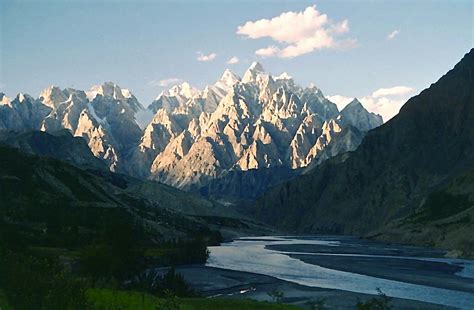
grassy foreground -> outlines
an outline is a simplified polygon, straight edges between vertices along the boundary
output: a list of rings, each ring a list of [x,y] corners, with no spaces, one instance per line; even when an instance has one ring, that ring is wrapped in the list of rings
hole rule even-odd
[[[0,309],[3,310],[8,310],[12,309],[9,305],[7,301],[7,299],[3,291],[1,289],[0,291]]]
[[[89,289],[86,293],[87,298],[94,309],[148,309],[152,310],[159,309],[182,310],[195,309],[199,310],[216,309],[230,310],[237,309],[272,309],[287,310],[300,309],[293,306],[242,299],[219,299],[197,298],[159,298],[150,294],[132,291],[122,291],[106,289]]]

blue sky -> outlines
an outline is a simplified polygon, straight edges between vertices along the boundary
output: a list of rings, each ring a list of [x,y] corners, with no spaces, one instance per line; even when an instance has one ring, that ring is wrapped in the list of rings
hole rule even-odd
[[[303,85],[313,82],[327,95],[367,97],[380,88],[405,87],[412,89],[411,95],[428,86],[453,66],[473,45],[473,1],[260,1],[88,1],[5,1],[0,3],[0,61],[0,90],[11,97],[21,91],[37,96],[41,89],[53,84],[58,86],[85,89],[105,81],[112,81],[131,90],[146,107],[162,90],[159,81],[173,78],[185,80],[198,87],[214,82],[227,67],[241,76],[252,61],[258,60],[269,72],[277,74],[286,71]],[[305,33],[294,39],[278,33],[278,29],[268,29],[259,35],[254,23],[239,35],[237,28],[249,22],[277,17],[284,12],[302,12],[313,5],[318,13],[327,15],[326,30],[347,20],[347,28],[334,36],[336,44],[316,48],[310,52],[288,58],[275,53],[268,58],[254,54],[259,49],[275,46],[281,50],[297,42]],[[205,55],[216,54],[215,58],[209,61],[198,61],[199,52]],[[234,56],[240,60],[235,64],[226,64]],[[290,22],[285,29],[294,29]],[[396,30],[391,40],[387,37]]]

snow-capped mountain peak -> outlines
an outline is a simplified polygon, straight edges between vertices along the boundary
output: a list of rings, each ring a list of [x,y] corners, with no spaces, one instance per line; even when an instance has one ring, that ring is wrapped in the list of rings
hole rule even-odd
[[[10,100],[4,93],[0,93],[0,105],[5,105],[10,106],[11,104]]]
[[[241,82],[231,70],[225,70],[219,80],[208,86],[197,97],[187,98],[181,95],[174,97],[169,95],[180,93],[183,87],[179,85],[168,91],[152,103],[150,110],[156,115],[143,134],[141,147],[135,154],[136,165],[142,165],[150,168],[141,174],[168,184],[183,188],[199,187],[231,170],[246,170],[264,167],[276,167],[299,168],[318,163],[339,153],[355,149],[366,131],[382,123],[373,115],[356,112],[357,116],[350,113],[341,117],[336,105],[325,98],[322,92],[316,86],[303,88],[295,84],[291,76],[287,72],[274,77],[265,72],[261,64],[255,62],[247,69]]]
[[[126,98],[132,98],[133,96],[133,95],[129,89],[122,89],[122,95]]]
[[[190,85],[188,82],[184,82],[180,84],[172,86],[169,90],[164,91],[160,94],[163,96],[170,96],[175,97],[182,96],[186,98],[191,98],[198,94],[199,90]]]
[[[365,132],[381,124],[381,119],[365,110],[358,101],[352,103],[343,111],[339,112],[335,104],[326,99],[316,86],[303,88],[295,84],[291,76],[285,72],[274,77],[265,72],[262,65],[256,62],[247,69],[242,80],[229,69],[225,70],[218,80],[201,91],[184,82],[162,92],[144,112],[133,93],[112,82],[93,87],[86,92],[69,88],[65,89],[51,86],[41,92],[39,101],[21,93],[11,103],[5,95],[0,95],[0,129],[22,129],[27,128],[52,132],[66,127],[73,135],[85,138],[94,155],[105,160],[111,170],[128,172],[141,177],[146,177],[184,188],[202,186],[232,170],[245,170],[266,167],[300,168],[319,163],[327,158],[353,149],[357,146]],[[147,123],[140,128],[136,121],[140,112],[146,114]]]
[[[380,115],[368,112],[363,106],[361,102],[355,97],[340,113],[340,119],[343,123],[352,125],[364,131],[367,131],[373,128],[378,126],[383,123],[383,119]]]
[[[218,82],[221,82],[228,86],[232,86],[236,84],[236,83],[240,81],[240,77],[239,77],[229,69],[226,69]]]
[[[284,72],[278,76],[275,76],[274,79],[277,80],[289,80],[294,79],[286,72]]]
[[[362,105],[360,101],[356,98],[352,98],[354,99],[345,107],[361,107]]]
[[[264,69],[262,65],[261,64],[257,62],[253,62],[249,68],[248,68],[243,77],[242,80],[243,83],[251,83],[255,82],[259,80],[262,80],[268,77],[268,74],[266,74]]]
[[[21,103],[22,103],[26,101],[34,101],[35,99],[29,95],[24,93],[19,93],[16,98],[15,100]]]
[[[39,98],[45,105],[50,107],[54,109],[55,108],[61,103],[66,101],[67,100],[69,96],[62,90],[59,87],[52,85],[51,86],[45,89],[40,93]]]
[[[249,70],[251,70],[257,72],[265,72],[265,71],[263,67],[259,62],[255,61],[254,61],[248,69]]]
[[[90,89],[91,90],[86,92],[88,98],[91,102],[99,94],[103,96],[103,97],[107,97],[112,98],[118,100],[122,100],[133,97],[132,96],[132,95],[128,89],[123,89],[123,90],[116,84],[112,82],[106,82],[101,85],[94,86]]]
[[[104,84],[97,86],[93,86],[90,90],[85,92],[88,100],[92,102],[92,101],[97,100],[98,95],[102,96],[103,99],[106,100],[118,101],[123,103],[135,113],[143,109],[142,105],[138,101],[134,95],[127,89],[123,89],[115,83],[111,82],[105,82]]]

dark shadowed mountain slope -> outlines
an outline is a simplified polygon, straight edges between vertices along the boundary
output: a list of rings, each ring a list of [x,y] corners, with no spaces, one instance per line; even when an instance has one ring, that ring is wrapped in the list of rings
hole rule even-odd
[[[437,82],[408,101],[397,116],[387,123],[369,132],[356,151],[329,160],[303,176],[271,190],[260,199],[257,205],[257,211],[259,216],[269,222],[288,229],[303,232],[324,232],[362,234],[384,227],[393,221],[413,216],[425,208],[430,194],[438,190],[443,190],[455,179],[466,173],[474,166],[474,50],[471,50],[457,65]],[[447,203],[441,207],[454,210],[446,213],[451,215],[472,205],[472,195],[468,195],[462,208],[455,207],[455,203]]]
[[[105,170],[84,170],[65,162],[50,157],[24,153],[17,149],[0,144],[0,218],[10,223],[24,223],[31,230],[40,229],[44,223],[57,222],[58,225],[67,226],[71,224],[87,227],[94,226],[97,221],[107,221],[107,216],[119,215],[143,226],[156,237],[175,238],[182,236],[192,236],[193,232],[209,229],[208,216],[223,219],[218,216],[232,212],[228,208],[199,197],[156,182],[146,182]]]
[[[212,181],[199,189],[199,193],[206,197],[212,197],[226,199],[240,199],[253,201],[267,190],[270,188],[295,177],[301,173],[303,169],[293,169],[285,167],[273,167],[269,168],[251,169],[246,171],[238,170],[232,170],[227,172],[221,177]]]
[[[80,137],[73,137],[69,130],[63,129],[55,132],[29,131],[25,132],[7,131],[0,131],[0,143],[16,148],[26,153],[37,154],[37,155],[50,157],[65,161],[78,167],[82,168],[101,169],[101,170],[108,169],[104,161],[94,156],[87,144],[86,140]]]
[[[108,214],[121,214],[140,223],[145,223],[154,230],[157,236],[161,235],[163,231],[171,231],[178,234],[181,229],[172,224],[181,221],[190,227],[200,227],[196,222],[177,213],[167,210],[166,206],[162,206],[127,192],[127,183],[120,180],[120,174],[114,179],[87,172],[69,164],[52,158],[23,153],[16,149],[0,145],[0,216],[9,223],[23,223],[31,228],[34,222],[39,224],[35,229],[41,226],[40,224],[58,220],[65,225],[69,222],[79,222],[86,227],[92,227],[96,221],[93,216],[100,214],[105,216],[102,221],[106,220]]]

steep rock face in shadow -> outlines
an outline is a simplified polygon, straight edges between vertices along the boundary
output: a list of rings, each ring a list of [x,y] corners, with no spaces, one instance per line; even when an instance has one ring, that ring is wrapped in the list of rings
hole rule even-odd
[[[221,177],[211,181],[210,183],[198,190],[201,195],[208,197],[220,197],[249,200],[255,200],[268,189],[288,180],[292,179],[301,173],[303,169],[292,169],[284,167],[277,167],[273,168],[269,168],[253,169],[245,171],[237,170],[229,171]]]
[[[0,143],[5,144],[18,149],[23,152],[28,153],[55,158],[69,163],[81,168],[98,169],[107,169],[106,162],[94,156],[87,144],[85,140],[79,137],[73,137],[68,130],[64,129],[51,133],[36,131],[19,132],[9,131],[0,131]]]
[[[237,212],[225,206],[156,182],[139,180],[123,175],[111,172],[107,169],[97,170],[88,169],[84,170],[56,158],[25,153],[16,148],[0,144],[0,219],[38,227],[35,223],[42,225],[45,220],[58,219],[62,216],[69,218],[75,216],[88,227],[90,221],[95,222],[95,216],[100,215],[107,219],[107,214],[113,215],[119,213],[141,226],[154,233],[156,237],[171,239],[184,236],[191,236],[193,232],[203,229],[208,229],[208,218],[226,220],[221,216],[241,216]],[[233,223],[241,223],[239,219],[228,220]]]
[[[299,232],[314,232],[362,234],[381,228],[395,220],[406,218],[417,213],[430,193],[439,188],[443,188],[452,180],[474,166],[474,83],[474,50],[471,50],[457,65],[437,82],[408,101],[402,108],[399,114],[387,123],[369,132],[356,151],[329,160],[298,178],[269,191],[257,202],[256,209],[259,217],[275,225]]]

